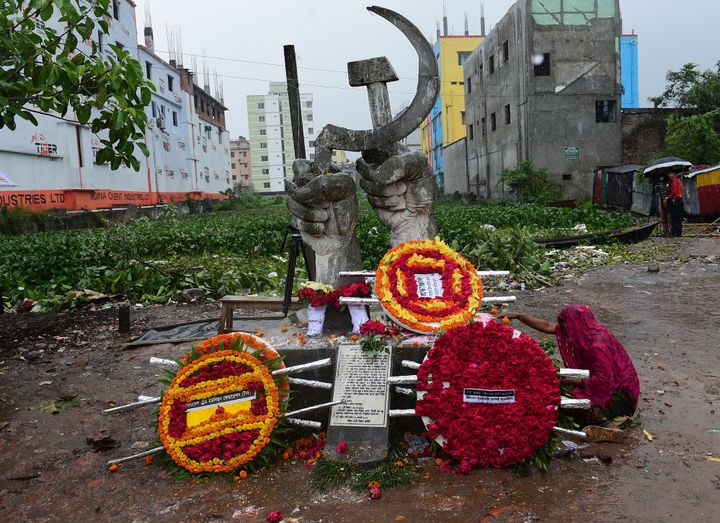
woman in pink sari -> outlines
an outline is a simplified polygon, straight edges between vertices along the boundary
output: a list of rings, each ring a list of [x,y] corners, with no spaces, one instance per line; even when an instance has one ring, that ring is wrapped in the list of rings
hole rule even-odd
[[[565,367],[590,370],[590,380],[568,382],[574,386],[572,393],[575,398],[591,400],[593,407],[589,421],[596,423],[603,419],[611,420],[618,416],[632,416],[636,409],[640,391],[638,375],[630,357],[622,345],[612,333],[596,319],[589,307],[585,305],[566,305],[559,313],[556,324],[519,313],[507,313],[508,319],[517,319],[529,326],[544,333],[556,335],[560,353]]]

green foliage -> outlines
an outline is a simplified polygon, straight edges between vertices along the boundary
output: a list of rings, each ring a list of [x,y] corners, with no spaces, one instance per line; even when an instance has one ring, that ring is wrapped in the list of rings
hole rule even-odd
[[[39,213],[31,212],[19,207],[14,207],[0,206],[0,235],[10,235],[21,234],[28,232],[28,228],[35,226],[39,228],[44,225],[47,215],[44,213]]]
[[[720,60],[716,65],[716,71],[710,70],[700,71],[698,64],[688,63],[678,71],[669,71],[666,76],[667,84],[665,91],[660,96],[649,98],[658,107],[674,107],[688,109],[694,109],[699,113],[706,113],[714,110],[720,106]]]
[[[110,294],[124,293],[130,300],[148,303],[165,303],[184,288],[200,288],[213,297],[245,291],[256,293],[282,293],[287,262],[279,253],[288,222],[288,212],[284,204],[275,204],[275,200],[238,197],[220,204],[225,211],[180,217],[174,212],[168,212],[158,219],[143,218],[124,224],[108,225],[103,229],[79,230],[0,238],[0,280],[7,306],[15,305],[27,297],[37,301],[49,309],[64,309],[84,303],[87,297],[74,291],[85,289]],[[528,232],[504,231],[491,235],[481,231],[481,224],[492,224],[501,229],[515,229],[521,224],[532,230],[534,236],[553,234],[571,228],[578,223],[585,223],[590,231],[620,228],[634,224],[632,217],[624,212],[608,213],[589,207],[574,209],[551,208],[535,204],[497,203],[480,206],[470,206],[455,202],[440,202],[436,210],[441,237],[467,253],[477,249],[474,262],[484,253],[480,268],[523,266],[531,270],[527,280],[545,285],[545,272],[538,247],[528,239]],[[373,269],[389,247],[389,231],[379,221],[365,199],[361,198],[358,231],[366,268]],[[511,245],[512,259],[499,247],[504,241]],[[306,279],[300,265],[295,281]]]
[[[521,202],[532,203],[548,204],[559,199],[562,195],[562,187],[554,181],[550,180],[547,170],[543,168],[535,168],[531,160],[521,161],[515,169],[506,169],[501,172],[499,176],[502,183],[506,184]]]
[[[243,212],[206,214],[201,216],[178,217],[172,214],[155,220],[141,219],[125,224],[112,225],[102,229],[68,231],[11,237],[0,237],[0,284],[3,288],[7,306],[15,305],[26,297],[38,301],[49,310],[73,307],[86,299],[73,291],[88,289],[108,294],[123,293],[131,300],[149,303],[165,303],[182,289],[191,287],[200,288],[212,297],[244,290],[259,293],[278,293],[282,291],[287,264],[285,259],[278,255],[287,222],[285,207],[269,207],[260,212],[251,209]],[[296,282],[304,277],[299,272]]]
[[[98,30],[108,35],[109,25],[104,17],[110,17],[110,0],[96,0],[92,3],[79,0],[7,0],[0,4],[0,128],[16,129],[16,117],[38,125],[35,114],[43,114],[89,125],[93,133],[101,133],[102,148],[97,152],[96,162],[109,163],[113,170],[124,164],[138,170],[141,164],[135,156],[135,146],[148,155],[143,139],[147,118],[144,108],[150,102],[153,86],[145,81],[140,64],[125,50],[114,44],[108,44],[111,53],[102,54],[94,42],[89,54],[83,52],[84,42],[91,41]],[[60,31],[54,29],[51,20],[59,22]]]
[[[361,348],[364,354],[369,357],[373,358],[383,353],[390,353],[390,347],[384,336],[373,334],[364,338],[361,344]]]
[[[668,84],[662,95],[649,99],[658,107],[675,107],[684,110],[682,115],[673,115],[668,120],[668,129],[667,142],[670,147],[668,153],[682,157],[696,164],[714,164],[720,162],[720,89],[720,61],[717,61],[716,70],[700,71],[698,64],[688,63],[678,71],[669,71],[666,77]]]
[[[696,165],[720,163],[720,136],[713,127],[713,122],[720,114],[720,110],[715,110],[707,113],[682,117],[675,115],[670,116],[667,123],[668,132],[666,140],[669,146],[668,153],[672,155],[681,157]]]

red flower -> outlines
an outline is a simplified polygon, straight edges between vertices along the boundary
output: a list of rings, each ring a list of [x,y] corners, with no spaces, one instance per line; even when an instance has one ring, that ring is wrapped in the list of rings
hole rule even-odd
[[[381,498],[381,491],[379,485],[371,485],[369,488],[369,499],[374,500]]]
[[[348,448],[348,446],[346,442],[342,440],[340,440],[336,448],[336,452],[339,453],[343,453],[347,452]]]
[[[443,447],[448,454],[460,462],[456,469],[457,473],[466,474],[474,467],[503,467],[530,457],[535,449],[547,442],[557,418],[557,408],[560,402],[559,380],[553,363],[535,341],[523,334],[513,339],[513,329],[491,321],[486,327],[481,323],[473,323],[449,330],[439,338],[418,371],[417,389],[420,395],[415,408],[418,414],[432,420],[426,424],[430,438],[444,437]],[[503,402],[488,403],[499,390],[508,395]],[[475,396],[469,396],[467,388],[491,393],[477,392]],[[443,472],[447,467],[438,467]]]
[[[371,335],[375,334],[382,335],[386,334],[387,330],[385,326],[382,322],[375,320],[369,320],[362,324],[360,328],[360,335]]]
[[[281,521],[282,519],[282,513],[279,511],[273,511],[267,515],[266,520],[269,523],[276,523]]]

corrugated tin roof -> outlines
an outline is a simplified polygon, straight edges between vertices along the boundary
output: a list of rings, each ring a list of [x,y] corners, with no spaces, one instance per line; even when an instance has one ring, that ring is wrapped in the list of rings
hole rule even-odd
[[[620,166],[612,168],[606,170],[607,173],[620,174],[639,171],[643,169],[643,166],[634,164]]]
[[[720,164],[715,166],[704,169],[696,171],[690,172],[684,175],[687,178],[693,178],[698,175],[720,170]]]

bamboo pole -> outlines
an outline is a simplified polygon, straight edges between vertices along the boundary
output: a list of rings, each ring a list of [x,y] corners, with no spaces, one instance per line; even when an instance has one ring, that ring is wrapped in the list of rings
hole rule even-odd
[[[324,359],[311,362],[307,363],[275,370],[272,373],[273,376],[297,373],[320,368],[326,367],[332,365],[332,361],[329,357]]]
[[[325,389],[329,390],[333,388],[333,384],[331,383],[312,380],[308,380],[290,377],[288,380],[291,384],[305,386],[313,388]]]
[[[413,384],[417,383],[417,375],[404,375],[402,376],[392,376],[388,378],[388,383],[391,384],[396,385],[409,384]]]
[[[108,461],[106,464],[108,467],[112,465],[134,460],[142,458],[149,455],[158,453],[164,451],[165,449],[164,447],[160,446],[140,453]]]
[[[316,405],[293,411],[285,413],[285,417],[292,416],[321,409],[330,407],[344,403],[344,401],[340,400],[339,401],[335,401]]]

